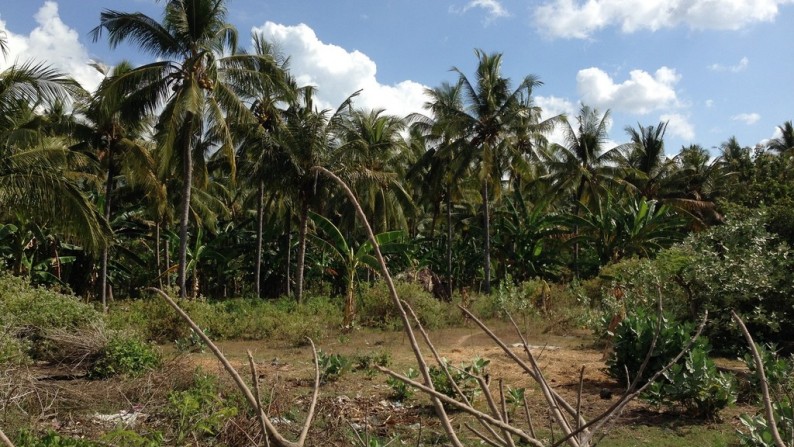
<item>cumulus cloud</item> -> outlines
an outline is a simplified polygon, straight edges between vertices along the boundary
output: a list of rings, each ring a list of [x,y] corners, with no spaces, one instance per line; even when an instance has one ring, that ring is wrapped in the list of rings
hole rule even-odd
[[[720,64],[711,64],[708,68],[713,71],[724,72],[726,71],[736,73],[743,71],[749,66],[749,60],[747,57],[743,57],[736,65],[727,66]]]
[[[375,62],[359,50],[349,51],[339,46],[322,42],[311,28],[304,24],[289,26],[267,22],[261,27],[255,27],[253,31],[264,35],[266,39],[276,44],[282,52],[290,56],[290,68],[299,85],[315,85],[318,89],[317,95],[322,107],[334,109],[351,94],[359,90],[363,91],[355,100],[355,106],[370,109],[386,109],[387,113],[401,116],[420,111],[426,99],[424,94],[425,86],[409,79],[393,85],[386,85],[379,83],[376,77],[377,69]]]
[[[704,104],[705,104],[706,107],[709,108],[713,107],[714,103],[714,100],[712,99],[707,99]]]
[[[91,62],[86,49],[79,40],[78,32],[64,24],[60,18],[57,3],[47,0],[34,16],[37,26],[27,35],[18,34],[8,29],[5,22],[0,21],[0,31],[5,32],[8,39],[9,53],[5,60],[0,59],[0,69],[5,68],[15,63],[25,62],[32,57],[39,62],[45,62],[54,68],[70,75],[88,90],[94,90],[102,79],[102,75],[88,64]]]
[[[688,116],[676,113],[670,114],[662,114],[660,117],[660,121],[668,123],[667,130],[668,134],[678,137],[687,142],[692,142],[695,138],[695,130],[693,125],[689,121]]]
[[[489,22],[498,18],[508,17],[510,14],[498,0],[471,0],[458,12],[464,13],[472,9],[477,8],[485,10],[487,15],[487,21]],[[454,7],[450,8],[453,12],[457,12]]]
[[[678,101],[674,85],[681,79],[674,68],[662,67],[652,74],[642,70],[632,70],[629,74],[629,79],[619,83],[615,82],[608,74],[599,68],[592,67],[578,71],[577,77],[577,87],[583,103],[603,109],[640,114],[646,114],[656,110],[677,106]]]
[[[773,21],[779,12],[779,7],[793,0],[587,0],[548,0],[535,10],[534,17],[536,25],[543,33],[552,38],[590,38],[593,33],[611,26],[619,26],[623,32],[630,33],[640,30],[655,31],[664,28],[683,26],[693,29],[737,30],[755,23]]]
[[[752,125],[758,122],[761,118],[760,114],[756,113],[741,113],[731,117],[731,120],[743,122],[748,125]]]

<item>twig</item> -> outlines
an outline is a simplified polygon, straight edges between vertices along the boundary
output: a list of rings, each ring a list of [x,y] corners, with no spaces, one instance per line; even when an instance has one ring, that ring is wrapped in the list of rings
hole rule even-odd
[[[731,309],[731,315],[734,320],[739,326],[747,342],[752,354],[760,381],[765,413],[774,442],[777,447],[786,447],[786,446],[780,435],[777,425],[770,396],[765,372],[762,360],[752,337],[742,319]]]
[[[1,428],[0,429],[0,439],[6,447],[15,447],[13,443],[11,441],[5,434]]]
[[[523,404],[528,424],[528,429],[529,427],[530,434],[533,438],[537,437],[535,433],[534,427],[530,413],[528,403],[526,396],[527,395],[524,395],[522,401],[523,399]]]
[[[386,368],[376,365],[375,368],[384,373],[418,389],[429,395],[436,398],[442,402],[455,407],[478,418],[482,419],[493,425],[509,432],[519,437],[531,445],[538,447],[545,447],[540,441],[528,435],[523,431],[489,415],[455,400],[425,385]]]
[[[258,419],[262,430],[263,437],[265,440],[265,446],[270,447],[269,439],[267,432],[267,427],[265,421],[266,416],[261,403],[260,392],[258,380],[258,375],[256,365],[252,354],[250,350],[246,350],[249,362],[252,378],[253,391],[257,406]]]
[[[472,406],[472,404],[466,395],[461,389],[456,381],[450,372],[447,364],[438,352],[418,317],[408,302],[401,300],[402,304],[416,324],[419,331],[437,363],[447,378],[450,384],[466,405]],[[504,441],[496,432],[492,427],[482,420],[477,419],[484,428],[499,442],[504,445]]]
[[[418,368],[425,382],[431,390],[435,391],[433,387],[428,367],[412,329],[410,321],[398,295],[379,245],[369,224],[368,220],[355,195],[345,182],[328,169],[320,166],[314,166],[313,171],[323,174],[335,181],[343,189],[353,205],[372,245],[378,262],[394,303],[400,314],[404,329],[416,358]],[[434,409],[452,445],[456,447],[464,447],[457,436],[450,420],[446,413],[440,400],[431,396]]]

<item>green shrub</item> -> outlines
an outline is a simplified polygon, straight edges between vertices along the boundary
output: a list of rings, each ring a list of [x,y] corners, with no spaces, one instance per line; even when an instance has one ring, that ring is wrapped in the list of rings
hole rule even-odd
[[[46,334],[59,330],[71,332],[101,326],[103,321],[103,316],[92,307],[80,301],[74,296],[62,294],[45,288],[36,288],[26,283],[24,279],[0,273],[0,364],[7,362],[24,363],[29,359],[40,360],[48,360],[57,348],[51,341],[46,338]]]
[[[238,409],[232,405],[228,405],[220,395],[215,377],[197,371],[194,376],[194,384],[186,390],[171,392],[168,396],[168,403],[165,413],[170,422],[173,432],[175,445],[182,445],[189,436],[198,439],[216,436],[225,423],[231,418],[237,415]]]
[[[753,447],[774,447],[775,445],[768,420],[762,414],[750,415],[743,414],[739,418],[743,428],[738,431],[740,442],[742,446]],[[782,399],[772,403],[775,420],[778,431],[784,441],[794,439],[794,409],[792,406],[790,398],[786,396]]]
[[[794,339],[794,309],[789,301],[794,294],[794,284],[791,273],[794,268],[794,255],[789,246],[765,229],[766,215],[759,211],[749,211],[741,216],[729,215],[726,224],[692,235],[680,246],[672,250],[692,259],[680,274],[682,282],[691,293],[690,300],[693,316],[708,310],[710,321],[706,334],[721,354],[738,355],[744,348],[744,341],[732,320],[729,310],[734,310],[741,317],[758,343],[786,343]]]
[[[627,316],[616,328],[614,336],[613,352],[607,362],[609,374],[620,382],[625,383],[629,374],[628,379],[632,381],[638,376],[639,370],[649,351],[658,325],[658,316],[645,311],[641,310]],[[681,323],[663,317],[661,329],[651,356],[640,380],[640,385],[671,361],[687,344],[694,330],[694,323]],[[707,343],[700,337],[691,348],[705,350]]]
[[[429,373],[435,390],[454,399],[460,398],[453,384],[450,380],[450,376],[461,391],[472,402],[476,396],[480,391],[480,387],[476,377],[485,375],[487,367],[491,362],[486,359],[478,357],[473,360],[471,364],[462,364],[458,366],[448,363],[446,359],[442,359],[449,374],[449,377],[440,366],[430,366]]]
[[[117,375],[137,376],[158,367],[161,361],[159,353],[149,344],[132,337],[117,334],[108,341],[107,345],[100,354],[99,358],[93,365],[89,373],[90,378],[101,379]]]
[[[699,347],[688,352],[683,364],[677,364],[663,374],[664,378],[657,381],[649,388],[644,397],[653,403],[658,405],[662,404],[667,406],[682,405],[688,413],[696,417],[711,420],[718,419],[719,411],[736,402],[736,381],[731,375],[717,371],[715,364],[708,356],[707,351]]]
[[[413,387],[402,381],[390,376],[387,379],[387,384],[391,390],[391,398],[398,402],[402,402],[413,396],[415,391]],[[410,379],[416,379],[419,375],[418,371],[412,368],[410,368],[406,371],[405,376]]]
[[[326,298],[312,298],[306,300],[303,305],[297,305],[293,299],[263,300],[238,298],[215,302],[191,301],[179,301],[180,305],[203,331],[214,340],[237,339],[257,340],[266,339],[285,341],[294,345],[306,344],[306,336],[316,340],[322,338],[334,327],[338,327],[341,321],[341,310]],[[120,329],[131,327],[146,339],[162,343],[179,341],[184,344],[196,336],[169,305],[159,298],[150,298],[131,302],[115,309],[110,316],[110,327]]]
[[[352,363],[351,359],[345,356],[338,354],[328,354],[320,350],[317,351],[318,360],[318,364],[320,372],[320,379],[322,383],[331,382],[338,380],[343,375],[351,369]]]
[[[794,396],[794,358],[788,358],[780,357],[775,351],[773,346],[757,345],[772,399],[773,412],[778,431],[784,441],[794,439],[794,410],[792,406],[792,396]],[[739,438],[743,446],[761,447],[774,446],[772,433],[766,416],[759,410],[758,414],[752,415],[742,414],[740,420],[744,429],[739,431]],[[750,387],[755,393],[755,397],[760,401],[760,395],[759,378],[756,365],[750,354],[746,354],[743,359],[750,370]]]
[[[436,329],[451,326],[461,321],[461,313],[452,304],[440,301],[427,292],[419,284],[397,281],[395,287],[399,297],[408,303],[417,315],[423,326],[428,329]],[[395,330],[402,328],[402,321],[399,313],[394,305],[385,281],[377,281],[369,286],[362,286],[357,318],[360,324],[364,326]]]
[[[87,440],[65,437],[54,432],[49,432],[42,436],[38,436],[29,431],[22,431],[20,434],[16,443],[17,447],[100,447],[102,444]]]

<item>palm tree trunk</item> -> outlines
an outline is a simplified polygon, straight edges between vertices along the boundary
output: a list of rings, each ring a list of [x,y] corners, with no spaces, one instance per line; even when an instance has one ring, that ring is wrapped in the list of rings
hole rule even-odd
[[[348,273],[348,280],[345,304],[343,327],[347,330],[351,329],[352,324],[354,319],[356,310],[355,307],[355,296],[354,292],[355,280],[355,268],[351,266],[350,270]]]
[[[182,199],[180,221],[180,243],[179,252],[178,285],[180,289],[180,298],[187,298],[186,278],[187,256],[187,248],[189,235],[188,231],[190,212],[190,204],[193,172],[192,153],[190,141],[192,136],[193,118],[189,116],[186,121],[188,129],[184,137],[182,162],[183,164],[183,182]]]
[[[488,187],[487,182],[483,180],[482,194],[483,216],[484,244],[483,250],[484,268],[484,277],[483,292],[486,294],[490,294],[491,289],[490,246],[490,221],[489,206]]]
[[[285,290],[286,296],[290,296],[292,292],[291,285],[291,242],[292,238],[291,227],[292,215],[291,211],[287,213],[286,226],[286,245],[285,252],[286,250],[285,271],[285,280],[286,278]]]
[[[297,261],[296,284],[296,299],[298,303],[302,302],[304,276],[305,260],[306,240],[308,224],[308,213],[309,209],[308,202],[304,200],[301,204],[301,210],[299,227],[299,248]]]
[[[164,246],[165,254],[165,272],[166,284],[169,288],[171,285],[171,276],[170,269],[171,265],[170,252],[170,241],[167,236],[164,243],[165,247]]]
[[[452,269],[453,262],[452,251],[452,244],[453,230],[452,228],[451,189],[448,184],[446,194],[446,204],[447,208],[446,212],[447,222],[447,248],[447,294],[450,300],[452,299],[453,286]]]
[[[100,294],[103,312],[107,312],[108,265],[109,249],[107,243],[103,249],[102,254],[101,273],[100,284],[101,290]],[[105,208],[104,216],[107,222],[110,223],[111,207],[111,197],[112,187],[114,179],[114,175],[112,167],[111,153],[108,151],[108,168],[105,189]]]
[[[156,224],[155,244],[156,258],[156,267],[158,278],[158,284],[160,289],[163,289],[162,272],[161,254],[160,227],[160,223],[159,220]]]
[[[257,246],[256,251],[255,276],[255,296],[260,299],[261,289],[261,275],[262,253],[263,225],[263,215],[264,183],[260,180],[259,182],[257,196],[257,229],[256,242]]]

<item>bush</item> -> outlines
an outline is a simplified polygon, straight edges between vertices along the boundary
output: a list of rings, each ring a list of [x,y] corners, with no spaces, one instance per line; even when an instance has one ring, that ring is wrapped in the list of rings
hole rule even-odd
[[[738,430],[741,445],[749,447],[774,447],[775,445],[769,423],[763,415],[759,414],[751,416],[744,414],[739,419],[745,430]],[[778,432],[784,441],[794,439],[794,410],[790,398],[786,397],[773,403],[773,412]]]
[[[51,332],[59,330],[74,332],[102,325],[103,319],[102,314],[73,296],[63,294],[43,288],[36,288],[26,283],[24,279],[0,273],[0,338],[0,364],[7,362],[23,363],[30,358],[37,360],[49,360],[58,348],[45,335]]]
[[[621,383],[627,380],[626,373],[630,374],[628,379],[632,381],[637,377],[640,368],[650,350],[653,337],[657,329],[658,316],[642,310],[627,316],[615,329],[613,351],[607,363],[609,374]],[[694,330],[694,323],[680,323],[665,317],[654,348],[648,363],[640,379],[639,385],[644,384],[650,377],[666,365],[686,346]],[[700,337],[691,348],[706,350],[706,341]]]
[[[98,360],[94,363],[89,372],[89,378],[102,379],[117,375],[137,376],[159,367],[161,361],[159,353],[150,345],[135,338],[118,334],[110,339],[100,354]]]
[[[326,336],[330,329],[341,324],[341,310],[326,298],[310,298],[302,305],[297,305],[293,299],[265,300],[236,298],[217,302],[189,301],[180,301],[180,305],[206,334],[215,340],[233,339],[256,340],[268,339],[285,341],[294,345],[306,344],[306,336],[316,340]],[[189,328],[167,303],[158,298],[149,298],[127,303],[111,312],[109,326],[119,329],[131,327],[145,339],[163,343],[173,342],[179,340],[184,344],[194,337]]]
[[[427,292],[419,284],[397,281],[395,287],[399,297],[410,304],[423,326],[428,329],[436,329],[451,326],[461,321],[461,313],[449,303],[440,301]],[[402,321],[400,315],[393,302],[385,281],[377,281],[369,286],[363,285],[360,295],[360,301],[357,318],[361,325],[391,330],[397,330],[402,328]]]
[[[220,396],[215,377],[196,371],[193,385],[185,391],[173,391],[168,396],[168,404],[165,413],[174,432],[174,445],[181,445],[190,437],[199,439],[216,436],[229,419],[237,415],[238,410],[235,406],[227,404]]]
[[[104,445],[87,440],[65,437],[62,436],[54,432],[50,432],[40,437],[28,431],[24,431],[20,433],[16,446],[21,447],[99,447]]]
[[[772,403],[775,420],[779,433],[784,440],[794,439],[794,410],[792,406],[792,396],[794,396],[794,358],[779,357],[772,346],[757,345],[769,387],[770,395],[775,399]],[[765,415],[760,412],[755,415],[741,415],[740,420],[745,430],[739,430],[739,436],[742,446],[748,446],[759,447],[774,446],[772,433]],[[759,377],[757,373],[757,368],[750,354],[746,354],[743,359],[750,370],[750,387],[756,394],[756,398],[760,401]]]
[[[391,389],[391,396],[395,401],[402,402],[412,397],[415,391],[413,387],[402,381],[390,376],[387,379],[387,384]],[[405,376],[410,379],[415,379],[419,376],[419,372],[412,368],[410,368],[406,371]]]
[[[644,397],[657,405],[662,404],[669,406],[682,405],[688,413],[695,417],[711,420],[718,419],[719,411],[736,402],[736,384],[734,378],[730,375],[717,371],[715,364],[708,356],[707,351],[701,348],[695,348],[687,353],[684,363],[674,365],[671,369],[664,373],[664,378],[655,382],[649,389]]]
[[[320,379],[322,383],[337,381],[340,377],[351,369],[352,362],[350,358],[339,354],[328,354],[320,350],[317,351],[318,360],[318,364],[320,372]]]
[[[691,294],[690,299],[693,315],[709,310],[711,320],[706,333],[720,353],[736,355],[744,349],[744,341],[734,325],[729,311],[734,310],[741,317],[756,340],[762,343],[785,343],[794,339],[794,309],[790,303],[790,297],[794,295],[794,284],[791,273],[794,268],[794,254],[787,245],[765,229],[765,213],[758,211],[749,211],[743,216],[730,216],[725,224],[691,236],[680,246],[672,250],[691,258],[691,262],[681,271],[681,279]]]
[[[473,401],[480,389],[476,376],[483,376],[490,361],[486,359],[478,357],[473,360],[471,364],[463,364],[455,366],[443,359],[448,373],[469,401]],[[441,367],[437,366],[431,366],[428,371],[435,390],[446,395],[451,398],[455,399],[459,398],[458,394],[450,379]]]

